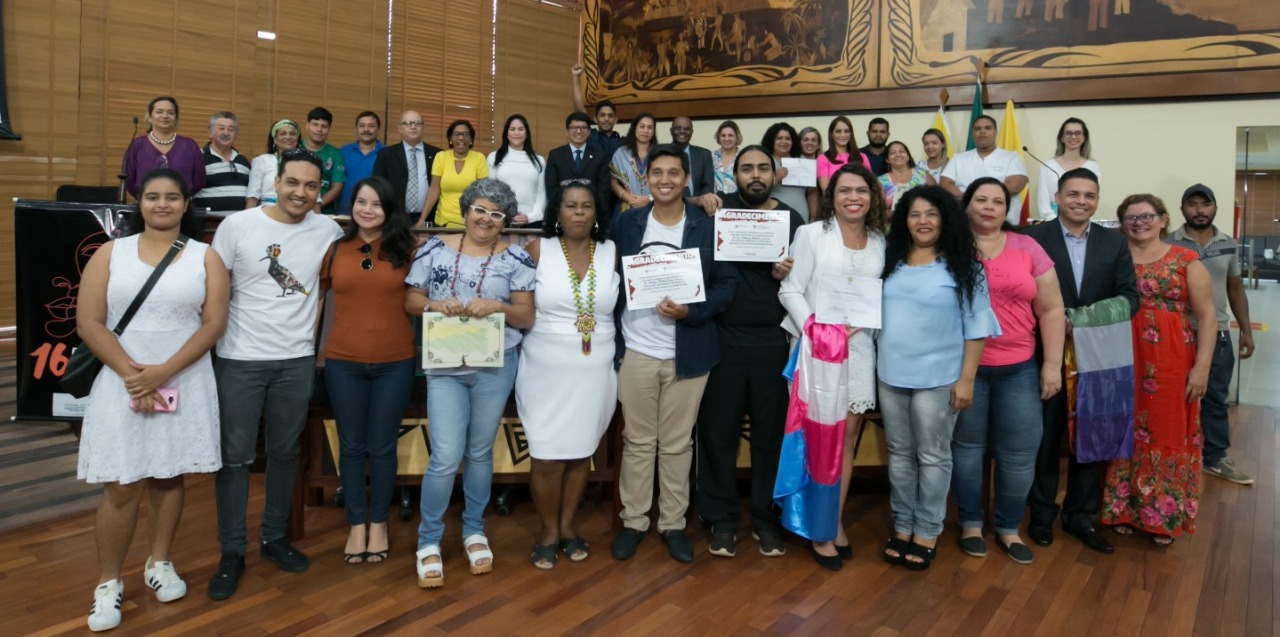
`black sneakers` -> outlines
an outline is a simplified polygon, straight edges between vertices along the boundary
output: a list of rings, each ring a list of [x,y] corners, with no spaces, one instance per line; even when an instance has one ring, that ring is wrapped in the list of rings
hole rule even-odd
[[[282,570],[293,573],[303,573],[309,568],[309,558],[290,544],[286,539],[282,538],[263,543],[260,550],[261,557],[274,563]]]
[[[237,553],[223,553],[216,571],[208,586],[208,595],[211,600],[225,600],[234,594],[238,586],[238,581],[245,568],[245,562],[243,554]]]

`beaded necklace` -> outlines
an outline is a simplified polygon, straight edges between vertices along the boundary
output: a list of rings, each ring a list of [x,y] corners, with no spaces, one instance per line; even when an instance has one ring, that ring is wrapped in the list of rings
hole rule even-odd
[[[580,290],[581,281],[574,270],[569,255],[567,244],[562,236],[559,241],[566,263],[574,299],[575,309],[577,313],[575,327],[582,337],[582,354],[588,357],[591,353],[591,336],[597,323],[594,316],[595,302],[596,272],[594,266],[595,241],[589,241],[589,262],[587,274],[588,293],[585,306],[582,300]]]
[[[459,267],[466,235],[464,233],[460,238],[457,253],[455,260],[452,279],[450,283],[450,296],[456,298],[456,287],[459,276]],[[481,272],[475,287],[476,294],[476,298],[482,298],[482,286],[487,273],[488,268],[495,252],[497,240],[491,246],[488,256],[481,267]]]
[[[169,140],[161,140],[155,135],[153,131],[148,131],[147,134],[150,140],[159,145],[163,145],[165,146],[173,144],[176,140],[177,136],[176,131]]]

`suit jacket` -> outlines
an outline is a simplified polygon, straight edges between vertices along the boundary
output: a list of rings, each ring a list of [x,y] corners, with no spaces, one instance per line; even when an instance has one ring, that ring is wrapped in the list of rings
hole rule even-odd
[[[610,186],[610,162],[612,158],[598,146],[589,142],[585,145],[581,170],[576,169],[571,148],[568,144],[552,149],[547,155],[547,165],[544,175],[546,191],[549,198],[563,181],[577,179],[587,180],[594,186],[602,209],[598,211],[597,217],[602,228],[607,231],[612,211],[607,204],[611,201],[612,192]],[[554,219],[548,218],[545,223],[554,223]]]
[[[400,208],[409,214],[411,218],[416,219],[420,211],[405,209],[405,198],[409,176],[406,155],[405,146],[403,142],[386,146],[377,153],[371,175],[383,177],[391,182],[399,196]],[[429,188],[431,168],[434,157],[441,149],[423,142],[423,159],[427,176],[427,187]],[[426,189],[418,195],[425,200],[426,195]],[[428,212],[433,215],[434,209]]]
[[[693,197],[715,192],[714,161],[710,150],[698,146],[688,145],[690,163],[689,172],[689,179],[693,189]]]
[[[1075,280],[1060,221],[1056,219],[1030,227],[1024,233],[1038,242],[1054,262],[1065,306],[1071,308],[1086,306],[1110,297],[1123,296],[1129,301],[1132,316],[1137,312],[1139,305],[1139,295],[1137,290],[1135,268],[1126,238],[1119,232],[1095,224],[1091,227],[1086,247],[1084,270],[1080,290],[1076,289]]]

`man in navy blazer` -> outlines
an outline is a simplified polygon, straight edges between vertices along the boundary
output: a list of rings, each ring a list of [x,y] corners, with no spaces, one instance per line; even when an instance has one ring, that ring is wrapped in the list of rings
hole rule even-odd
[[[409,110],[400,115],[399,130],[402,142],[386,146],[376,154],[371,175],[383,177],[391,182],[400,197],[401,210],[415,219],[425,201],[430,182],[431,166],[435,156],[441,150],[423,141],[424,123],[422,116],[416,111]],[[410,173],[409,168],[409,159],[412,154],[416,168],[414,172],[415,182],[414,193],[409,192]],[[406,201],[406,196],[414,194],[414,201]],[[434,215],[434,209],[428,212]]]
[[[606,205],[611,197],[609,168],[611,159],[599,146],[589,143],[590,129],[590,118],[585,112],[575,111],[566,118],[566,130],[569,143],[553,149],[548,153],[546,169],[544,173],[545,186],[548,197],[563,184],[570,181],[580,181],[591,185],[597,194],[597,200],[602,208],[597,216],[603,232],[608,232],[613,211]]]
[[[1057,196],[1059,218],[1032,227],[1025,233],[1041,245],[1053,261],[1066,309],[1081,307],[1121,295],[1129,301],[1131,316],[1138,311],[1139,302],[1134,265],[1126,239],[1121,233],[1090,222],[1098,206],[1099,187],[1097,176],[1087,169],[1079,168],[1067,172],[1060,178]],[[1079,539],[1091,549],[1110,554],[1115,548],[1097,532],[1094,522],[1100,506],[1101,473],[1105,470],[1105,462],[1080,463],[1069,457],[1066,494],[1061,507],[1056,504],[1059,475],[1061,443],[1067,420],[1067,396],[1063,390],[1044,402],[1043,435],[1037,457],[1034,481],[1028,499],[1030,510],[1029,536],[1039,545],[1046,546],[1053,542],[1052,523],[1061,511],[1063,530]]]

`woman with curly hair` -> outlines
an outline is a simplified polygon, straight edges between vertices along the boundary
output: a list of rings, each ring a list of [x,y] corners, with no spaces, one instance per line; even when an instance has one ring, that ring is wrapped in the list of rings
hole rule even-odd
[[[884,561],[914,570],[927,570],[934,556],[937,539],[941,532],[952,468],[951,439],[958,412],[972,404],[975,380],[986,337],[1000,335],[1000,328],[990,305],[985,278],[968,221],[955,199],[939,186],[921,186],[902,195],[892,216],[885,257],[882,318],[877,365],[880,404],[889,456],[890,504],[894,530],[883,552]]]

